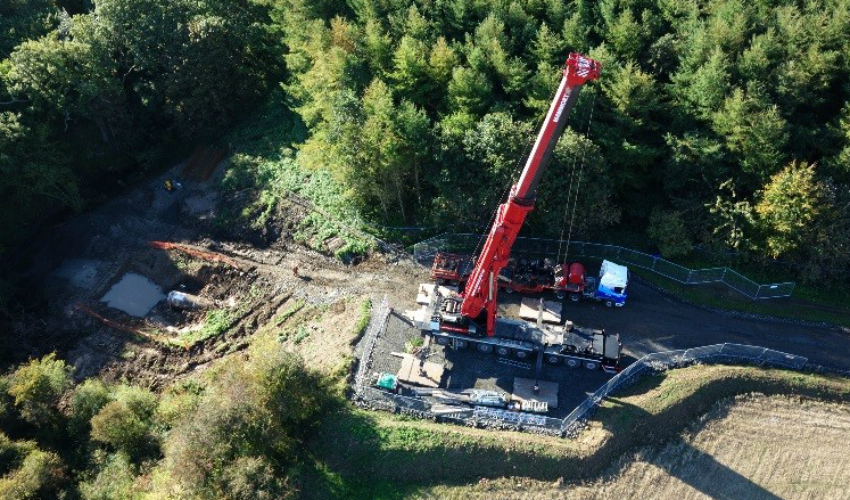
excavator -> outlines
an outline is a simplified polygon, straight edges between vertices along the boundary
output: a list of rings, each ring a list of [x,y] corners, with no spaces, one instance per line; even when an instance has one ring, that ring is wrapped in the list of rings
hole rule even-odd
[[[589,369],[602,369],[609,372],[617,371],[622,346],[618,335],[572,326],[547,326],[539,316],[536,324],[497,317],[498,276],[510,260],[511,250],[528,214],[534,209],[538,186],[555,147],[566,126],[568,117],[578,98],[582,86],[599,78],[601,66],[596,60],[573,52],[567,59],[560,83],[518,181],[512,186],[507,200],[497,208],[494,221],[462,292],[455,292],[445,287],[422,285],[419,290],[426,290],[427,300],[413,321],[427,335],[431,335],[438,344],[459,349],[474,347],[482,353],[494,352],[500,356],[526,359],[536,353],[538,373],[543,360],[551,364],[564,364],[570,367],[584,366]]]

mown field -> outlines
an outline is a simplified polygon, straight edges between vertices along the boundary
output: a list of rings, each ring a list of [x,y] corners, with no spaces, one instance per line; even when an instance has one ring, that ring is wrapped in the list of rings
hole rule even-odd
[[[412,495],[414,499],[478,500],[510,499],[521,500],[554,499],[572,500],[646,498],[677,500],[718,498],[741,499],[848,499],[847,474],[850,469],[850,446],[845,438],[850,429],[850,406],[778,396],[751,395],[723,401],[681,436],[662,446],[644,448],[612,467],[602,479],[579,485],[511,478],[481,482],[471,486],[430,488]]]
[[[734,443],[743,449],[751,442],[750,456],[780,455],[771,446],[790,451],[795,443],[805,442],[814,448],[837,438],[846,428],[814,430],[802,435],[793,422],[829,422],[822,414],[811,413],[806,420],[791,411],[798,406],[805,416],[809,408],[843,409],[847,426],[847,405],[850,401],[850,380],[762,368],[722,366],[699,366],[672,371],[642,381],[626,392],[605,402],[578,439],[568,440],[480,430],[407,419],[387,414],[354,410],[339,414],[336,418],[326,418],[310,448],[316,467],[302,492],[308,498],[495,498],[504,489],[504,498],[516,498],[519,492],[539,492],[546,498],[557,492],[594,498],[596,487],[556,489],[552,485],[592,483],[608,476],[623,477],[623,484],[645,480],[647,485],[660,484],[668,470],[657,464],[671,464],[670,492],[688,499],[715,483],[683,480],[688,470],[703,471],[706,462],[747,485],[774,477],[749,476],[741,462],[728,462],[728,457],[738,457],[740,450],[712,447],[712,438],[719,443]],[[770,402],[786,409],[751,418],[750,422],[771,419],[772,440],[756,434],[748,442],[745,424],[736,424],[742,431],[725,439],[705,437],[697,427],[681,438],[699,419],[716,436],[724,432],[726,420],[703,416],[718,413],[717,402],[751,393],[797,398],[790,403]],[[807,456],[822,473],[825,486],[841,484],[840,464],[836,462],[830,470],[817,465],[825,454],[808,455],[805,447],[796,455],[787,454],[776,465],[776,472],[786,465],[790,475],[799,471],[793,464]],[[776,498],[758,489],[756,496],[720,495],[715,498]],[[769,475],[770,463],[752,462],[756,472]],[[627,468],[623,458],[638,452],[643,458]],[[612,482],[611,492],[623,498],[640,497],[619,491]],[[795,488],[796,475],[781,487]],[[657,468],[658,477],[645,476]],[[803,494],[821,490],[793,490]],[[758,408],[758,402],[742,408]],[[818,493],[814,498],[829,498]]]

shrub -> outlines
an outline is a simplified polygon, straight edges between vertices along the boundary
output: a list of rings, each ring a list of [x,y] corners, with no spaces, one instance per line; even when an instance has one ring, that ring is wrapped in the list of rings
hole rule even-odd
[[[164,474],[174,485],[162,484],[163,491],[178,489],[200,492],[230,491],[233,498],[256,494],[258,498],[275,491],[288,491],[284,482],[270,482],[272,476],[285,477],[285,466],[290,465],[304,432],[317,421],[326,401],[328,388],[324,379],[306,369],[299,357],[278,349],[266,349],[262,342],[253,348],[251,362],[241,365],[235,365],[219,376],[203,397],[196,413],[184,419],[169,433],[165,446]],[[265,460],[273,457],[274,468]]]
[[[0,479],[0,498],[5,499],[25,500],[48,497],[47,493],[54,491],[61,483],[64,478],[64,467],[60,458],[56,454],[39,450],[34,450],[27,455],[22,462],[21,466],[8,475]]]
[[[135,472],[129,456],[120,452],[106,457],[105,462],[93,480],[82,482],[79,487],[80,493],[83,500],[135,500],[141,498],[141,494],[135,489]]]
[[[116,401],[124,404],[142,420],[150,422],[155,414],[158,403],[156,395],[151,390],[136,386],[120,385],[115,388],[113,397]]]
[[[8,394],[14,398],[14,404],[23,419],[37,426],[45,426],[55,423],[59,413],[57,405],[63,393],[70,385],[70,370],[62,360],[57,360],[54,353],[46,356],[39,360],[33,360],[13,372],[8,381]]]
[[[110,445],[118,450],[122,450],[133,456],[140,456],[149,440],[150,422],[143,419],[125,403],[121,401],[112,401],[102,408],[91,420],[91,437],[96,441]]]
[[[20,466],[23,459],[29,454],[37,450],[37,444],[33,441],[16,441],[12,440],[5,434],[0,431],[0,476],[5,474]]]
[[[669,212],[656,208],[651,214],[647,231],[648,235],[657,246],[664,257],[669,258],[686,255],[693,249],[692,239],[686,227],[684,220],[679,212]]]
[[[222,478],[223,488],[227,494],[227,498],[234,500],[281,500],[292,497],[294,493],[285,482],[281,483],[277,478],[274,470],[269,461],[261,457],[242,457],[235,460],[224,469]]]
[[[89,433],[89,425],[90,421],[110,400],[109,388],[103,382],[98,379],[88,379],[75,389],[72,397],[70,406],[71,426],[71,432],[78,436]]]
[[[198,383],[193,381],[188,381],[170,386],[161,397],[157,407],[155,421],[160,424],[170,428],[176,424],[181,420],[195,413],[202,400],[202,396],[204,393],[204,387]]]

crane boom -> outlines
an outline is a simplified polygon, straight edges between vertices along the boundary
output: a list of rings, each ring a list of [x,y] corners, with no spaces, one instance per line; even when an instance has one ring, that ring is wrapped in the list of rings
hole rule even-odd
[[[582,84],[599,78],[600,65],[597,61],[573,52],[568,57],[560,84],[518,182],[512,187],[507,201],[499,206],[495,220],[464,291],[460,315],[472,319],[479,318],[482,313],[486,314],[486,334],[490,337],[494,336],[497,305],[496,299],[498,290],[497,280],[500,273],[509,261],[511,249],[529,212],[534,208],[537,186],[558,140],[563,133],[569,113],[577,99]]]

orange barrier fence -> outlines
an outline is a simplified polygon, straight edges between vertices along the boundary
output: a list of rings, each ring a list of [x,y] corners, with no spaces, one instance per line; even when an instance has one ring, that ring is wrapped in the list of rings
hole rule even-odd
[[[230,266],[240,271],[239,265],[232,259],[221,254],[207,251],[199,250],[183,244],[158,241],[152,241],[148,244],[153,248],[164,250],[175,250],[190,256],[213,262],[220,262]]]

